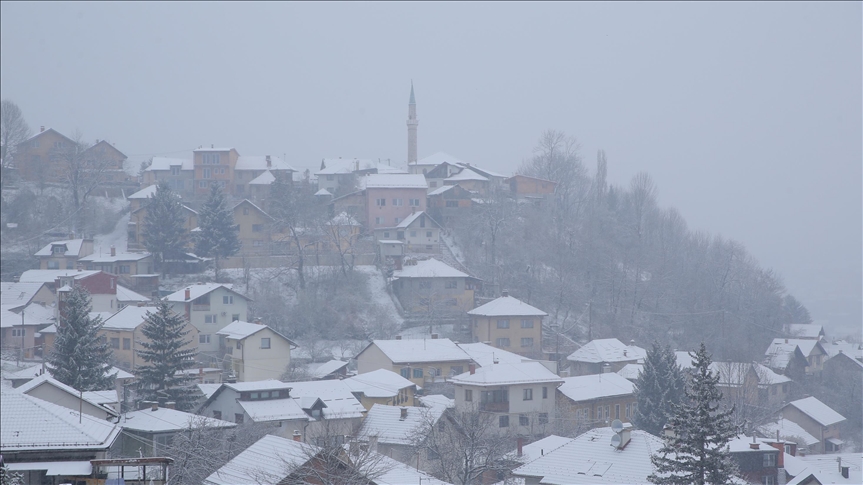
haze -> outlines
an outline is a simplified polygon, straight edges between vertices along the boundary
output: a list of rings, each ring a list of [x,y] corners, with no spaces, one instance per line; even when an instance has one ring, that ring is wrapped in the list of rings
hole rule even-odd
[[[69,134],[78,128],[87,139],[108,139],[137,163],[156,155],[184,155],[200,145],[233,146],[242,154],[284,154],[295,167],[315,169],[324,157],[382,158],[405,164],[407,103],[411,79],[416,88],[420,158],[438,151],[505,173],[514,172],[546,128],[556,128],[581,139],[584,162],[592,171],[598,148],[607,151],[610,181],[625,185],[636,172],[649,171],[660,189],[660,205],[678,207],[691,226],[741,241],[762,264],[782,274],[787,286],[834,335],[861,330],[861,206],[861,91],[861,3],[499,3],[2,3],[0,56],[2,97],[17,102],[34,131],[43,125]]]

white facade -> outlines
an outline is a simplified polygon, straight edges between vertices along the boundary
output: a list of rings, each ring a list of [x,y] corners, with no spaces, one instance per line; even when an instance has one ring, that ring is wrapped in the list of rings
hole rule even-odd
[[[186,288],[164,298],[172,305],[173,311],[186,317],[189,322],[199,330],[198,350],[202,352],[214,352],[219,351],[220,347],[219,337],[217,333],[233,321],[240,320],[244,321],[248,320],[248,298],[230,289],[227,285],[208,284],[206,285],[193,285],[189,287],[189,299],[186,298]]]

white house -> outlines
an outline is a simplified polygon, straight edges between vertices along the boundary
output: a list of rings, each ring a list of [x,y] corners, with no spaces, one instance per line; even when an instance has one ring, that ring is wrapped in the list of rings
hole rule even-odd
[[[164,300],[171,303],[175,312],[184,316],[193,326],[199,330],[199,351],[214,353],[220,350],[220,343],[217,333],[233,321],[248,321],[248,303],[250,299],[234,290],[231,284],[207,283],[192,285],[166,296]]]
[[[627,346],[614,337],[609,339],[594,339],[577,350],[567,357],[570,364],[571,374],[575,376],[601,373],[606,372],[619,372],[625,365],[640,363],[646,356],[646,350],[631,343]]]
[[[260,323],[251,323],[239,320],[229,324],[217,332],[218,336],[224,339],[224,347],[231,360],[233,370],[239,382],[278,379],[284,374],[290,365],[291,355],[291,349],[296,347],[295,343],[280,333],[267,326]]]

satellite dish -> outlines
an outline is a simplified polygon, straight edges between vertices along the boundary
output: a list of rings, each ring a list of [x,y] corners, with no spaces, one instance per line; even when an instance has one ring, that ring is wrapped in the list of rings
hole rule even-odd
[[[622,441],[622,437],[618,434],[614,434],[611,439],[611,445],[616,448],[619,448]]]
[[[615,419],[611,424],[611,426],[612,430],[616,433],[620,433],[623,429],[623,424],[619,419]]]

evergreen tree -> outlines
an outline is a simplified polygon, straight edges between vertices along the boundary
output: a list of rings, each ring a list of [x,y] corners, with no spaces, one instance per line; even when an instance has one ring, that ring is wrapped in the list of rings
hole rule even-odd
[[[90,318],[91,299],[87,290],[75,284],[63,301],[54,346],[48,361],[52,369],[52,376],[59,381],[81,391],[105,390],[113,388],[114,375],[109,375],[113,354],[107,342],[98,334],[103,325],[100,317]]]
[[[167,302],[160,300],[154,312],[148,312],[141,333],[150,340],[139,342],[143,349],[135,351],[146,363],[138,368],[137,391],[140,400],[158,401],[162,404],[171,401],[176,402],[176,408],[183,411],[190,409],[195,400],[195,396],[189,389],[192,377],[178,372],[194,367],[197,350],[185,347],[192,341],[183,339],[190,332],[185,327],[185,319],[172,311]]]
[[[180,258],[185,251],[188,240],[188,233],[185,227],[181,204],[179,196],[171,190],[167,184],[161,182],[157,187],[155,194],[148,200],[146,216],[144,222],[143,234],[146,249],[153,254],[155,265],[164,275],[167,269],[166,260]]]
[[[719,411],[722,394],[717,387],[719,375],[710,372],[711,359],[703,342],[694,357],[695,364],[692,382],[686,387],[684,403],[674,406],[675,410],[670,422],[673,433],[664,437],[664,446],[651,459],[657,470],[647,478],[652,483],[678,485],[723,485],[731,482],[737,470],[726,444],[738,435],[738,430],[730,420],[735,408]]]
[[[228,209],[225,195],[217,185],[212,185],[208,198],[199,214],[199,232],[195,238],[196,255],[214,258],[214,263],[216,279],[219,275],[219,259],[229,257],[239,252],[241,246],[238,236],[238,228],[234,223],[232,211]]]
[[[8,469],[5,463],[0,459],[0,485],[24,485],[23,474]]]
[[[655,341],[651,349],[647,352],[644,366],[635,383],[635,394],[637,405],[634,417],[634,423],[638,428],[657,436],[661,435],[663,428],[671,416],[673,405],[683,400],[685,387],[685,378],[674,353],[670,346],[662,347]]]

